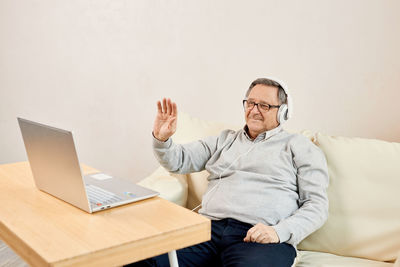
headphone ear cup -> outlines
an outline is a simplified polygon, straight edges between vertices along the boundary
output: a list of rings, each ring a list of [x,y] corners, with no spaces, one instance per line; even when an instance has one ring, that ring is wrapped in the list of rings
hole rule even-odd
[[[278,123],[282,124],[283,123],[287,121],[288,119],[288,108],[287,104],[282,104],[279,108],[277,115],[277,119]]]

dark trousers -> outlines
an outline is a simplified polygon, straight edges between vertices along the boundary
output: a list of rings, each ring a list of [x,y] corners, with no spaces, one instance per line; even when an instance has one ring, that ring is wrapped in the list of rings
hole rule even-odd
[[[177,251],[178,262],[180,267],[193,267],[197,266],[201,267],[224,266],[247,266],[255,267],[259,266],[272,267],[290,267],[293,263],[296,256],[296,251],[293,246],[285,243],[275,244],[246,243],[243,240],[252,225],[248,224],[232,219],[224,219],[219,221],[212,221],[212,231],[211,240],[200,244],[178,250]],[[164,254],[159,256],[129,265],[131,267],[147,266],[160,267],[169,266],[168,254]]]

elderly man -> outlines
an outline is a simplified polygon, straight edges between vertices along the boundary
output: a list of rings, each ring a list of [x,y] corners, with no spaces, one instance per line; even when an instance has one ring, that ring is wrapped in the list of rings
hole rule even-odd
[[[276,267],[291,266],[296,256],[295,246],[304,238],[323,225],[328,215],[328,201],[326,193],[328,178],[326,162],[323,153],[303,135],[289,133],[282,129],[282,123],[289,118],[290,104],[286,87],[272,79],[261,78],[252,82],[243,101],[246,124],[243,129],[237,131],[229,130],[222,131],[219,136],[215,136],[187,144],[174,144],[170,137],[176,132],[177,118],[177,105],[167,98],[157,102],[158,111],[153,128],[153,148],[156,156],[161,165],[171,172],[178,173],[198,172],[206,169],[210,174],[208,188],[204,195],[199,213],[212,220],[212,236],[210,241],[177,251],[179,266],[272,266]],[[139,263],[148,266],[168,266],[168,259],[166,255],[162,255]]]

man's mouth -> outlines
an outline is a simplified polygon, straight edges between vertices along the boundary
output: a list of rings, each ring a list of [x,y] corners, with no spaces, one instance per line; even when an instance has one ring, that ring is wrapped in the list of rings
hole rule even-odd
[[[250,119],[258,121],[262,121],[262,118],[250,118]]]

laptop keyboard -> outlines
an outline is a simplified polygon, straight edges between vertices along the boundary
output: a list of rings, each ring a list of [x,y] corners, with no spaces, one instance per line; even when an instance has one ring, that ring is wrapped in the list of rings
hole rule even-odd
[[[117,195],[113,193],[96,186],[87,184],[86,186],[86,190],[89,200],[90,204],[93,206],[99,206],[108,205],[122,200],[122,198]]]

